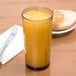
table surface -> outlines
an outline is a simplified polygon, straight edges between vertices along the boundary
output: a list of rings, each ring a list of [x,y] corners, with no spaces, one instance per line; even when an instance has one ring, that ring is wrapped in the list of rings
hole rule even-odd
[[[0,65],[0,76],[43,76],[41,75],[46,76],[76,76],[76,29],[68,33],[62,35],[54,36],[52,38],[52,43],[51,56],[51,60],[50,60],[51,62],[50,67],[42,71],[32,71],[28,69],[24,69],[26,68],[25,65],[25,56],[24,52],[22,52],[15,57],[7,63],[4,65]],[[67,9],[71,10],[76,11],[76,0],[0,0],[0,34],[2,33],[15,24],[17,24],[21,25],[21,13],[24,8],[31,6],[43,6],[53,9]]]

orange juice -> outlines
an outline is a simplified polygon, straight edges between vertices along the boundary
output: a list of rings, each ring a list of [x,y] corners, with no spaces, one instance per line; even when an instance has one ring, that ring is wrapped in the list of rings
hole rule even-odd
[[[51,45],[50,46],[51,38],[51,29],[52,25],[51,22],[52,24],[51,19],[52,19],[51,16],[52,18],[52,13],[49,12],[44,10],[43,8],[42,10],[36,9],[38,10],[34,9],[30,9],[32,10],[23,13],[23,21],[22,19],[23,25],[24,37],[25,41],[26,55],[26,65],[31,68],[36,69],[38,69],[43,68],[48,66],[50,62],[50,47]]]

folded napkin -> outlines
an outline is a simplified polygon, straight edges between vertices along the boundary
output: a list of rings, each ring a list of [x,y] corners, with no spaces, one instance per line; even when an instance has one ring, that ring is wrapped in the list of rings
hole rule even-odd
[[[23,34],[23,30],[21,26],[17,25],[13,25],[13,26],[2,34],[0,36],[0,50],[1,48],[4,44],[8,37],[11,32],[11,31],[15,26],[18,30],[17,33],[13,39],[9,44],[4,50],[4,51],[0,57],[0,60],[1,64],[5,64],[6,63],[11,59],[16,56],[16,55],[22,51],[23,51],[24,47],[24,43]]]

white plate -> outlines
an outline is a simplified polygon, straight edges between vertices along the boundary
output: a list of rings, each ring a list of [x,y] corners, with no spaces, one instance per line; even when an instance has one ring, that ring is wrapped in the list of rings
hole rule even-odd
[[[60,31],[52,31],[52,34],[63,34],[71,31],[76,28],[76,23],[75,25],[68,29]]]

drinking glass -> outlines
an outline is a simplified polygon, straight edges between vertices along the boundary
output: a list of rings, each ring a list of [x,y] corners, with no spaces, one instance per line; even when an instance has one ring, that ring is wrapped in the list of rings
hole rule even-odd
[[[31,7],[24,9],[22,12],[22,21],[24,36],[24,42],[25,40],[24,44],[26,53],[25,57],[26,65],[27,67],[33,70],[42,70],[48,67],[50,63],[50,58],[51,48],[51,44],[52,28],[52,21],[53,13],[51,9],[44,7]]]

